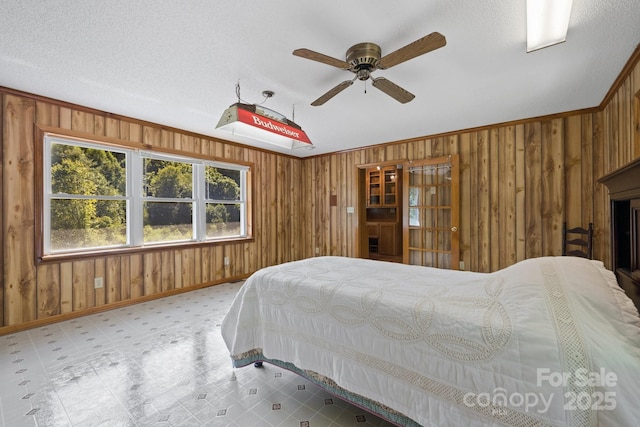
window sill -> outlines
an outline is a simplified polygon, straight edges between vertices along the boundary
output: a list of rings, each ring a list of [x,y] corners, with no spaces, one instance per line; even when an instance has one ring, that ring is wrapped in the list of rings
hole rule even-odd
[[[205,247],[219,246],[230,244],[251,242],[255,241],[254,237],[220,239],[213,241],[176,243],[168,244],[156,244],[139,247],[133,247],[117,248],[101,250],[76,252],[68,252],[43,256],[38,254],[35,259],[37,265],[44,264],[65,262],[76,261],[84,259],[135,254],[142,254],[161,251],[178,250]]]

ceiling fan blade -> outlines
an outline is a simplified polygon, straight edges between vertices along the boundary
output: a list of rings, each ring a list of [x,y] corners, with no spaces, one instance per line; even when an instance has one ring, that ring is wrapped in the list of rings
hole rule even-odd
[[[293,51],[293,55],[312,60],[336,67],[345,70],[349,69],[349,64],[346,62],[314,51],[307,49],[303,48],[301,49],[297,49]]]
[[[414,99],[415,97],[414,95],[387,79],[382,77],[378,78],[372,78],[372,85],[383,92],[395,99],[399,102],[404,104]]]
[[[345,89],[352,85],[354,80],[348,80],[342,82],[311,103],[312,106],[318,106],[322,105],[329,100]]]
[[[378,69],[387,69],[394,66],[411,59],[437,49],[446,45],[446,40],[444,36],[438,32],[434,32],[417,40],[381,58],[378,65]]]

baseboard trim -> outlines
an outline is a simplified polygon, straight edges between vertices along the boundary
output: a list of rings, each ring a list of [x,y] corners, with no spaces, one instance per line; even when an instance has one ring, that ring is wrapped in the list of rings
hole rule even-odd
[[[48,317],[25,322],[19,324],[0,327],[0,336],[8,335],[14,333],[45,326],[89,315],[108,311],[153,300],[167,297],[222,284],[244,280],[250,275],[242,275],[211,282],[208,282],[184,288],[174,289],[151,295],[120,301],[114,303],[97,306],[72,312],[55,315]]]

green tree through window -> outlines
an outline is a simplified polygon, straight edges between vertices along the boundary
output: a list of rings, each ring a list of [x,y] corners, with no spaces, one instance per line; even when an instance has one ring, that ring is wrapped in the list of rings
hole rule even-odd
[[[86,142],[45,135],[44,149],[49,153],[45,167],[44,218],[45,234],[43,254],[113,247],[192,241],[203,241],[220,238],[246,237],[246,179],[248,167],[152,152],[145,152],[123,146],[105,145],[92,141]]]
[[[126,185],[126,176],[124,164],[125,154],[84,147],[59,144],[51,144],[51,193],[57,196],[51,203],[51,218],[52,246],[64,248],[71,247],[85,247],[118,244],[125,243],[126,213],[124,203],[116,200],[105,199],[104,196],[124,196]],[[94,196],[85,198],[65,198],[65,195]]]

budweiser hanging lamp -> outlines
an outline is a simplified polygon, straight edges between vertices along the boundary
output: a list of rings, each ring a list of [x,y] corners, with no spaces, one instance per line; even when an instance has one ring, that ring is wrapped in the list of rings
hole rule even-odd
[[[234,135],[272,144],[281,147],[291,149],[305,148],[310,149],[315,148],[300,126],[280,113],[256,104],[249,104],[238,102],[225,109],[215,129],[220,129],[230,132]],[[272,91],[263,91],[265,99],[274,95]],[[239,96],[239,89],[237,85],[236,89]]]

